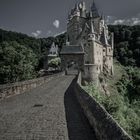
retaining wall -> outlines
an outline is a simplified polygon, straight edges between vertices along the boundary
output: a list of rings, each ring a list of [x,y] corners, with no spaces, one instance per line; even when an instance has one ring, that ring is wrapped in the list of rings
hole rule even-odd
[[[11,96],[23,93],[26,91],[30,90],[39,86],[46,82],[50,81],[50,80],[59,76],[61,76],[65,74],[63,73],[60,73],[52,75],[39,78],[25,81],[21,82],[11,83],[13,84],[8,84],[0,85],[0,100],[4,99]]]
[[[90,124],[93,128],[98,139],[101,140],[132,140],[132,139],[120,126],[112,117],[105,109],[90,96],[89,95],[88,93],[81,88],[81,74],[79,74],[76,85],[75,86],[75,90],[77,98],[83,110],[85,115],[88,119],[90,123]]]

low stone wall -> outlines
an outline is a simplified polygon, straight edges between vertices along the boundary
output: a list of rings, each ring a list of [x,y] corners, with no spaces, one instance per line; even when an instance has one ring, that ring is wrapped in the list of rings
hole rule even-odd
[[[39,86],[46,82],[50,81],[50,80],[59,76],[61,76],[65,74],[63,73],[60,73],[52,75],[39,78],[25,81],[21,82],[18,82],[10,84],[0,85],[0,100],[4,99],[11,96],[23,93],[26,91],[30,90]]]
[[[90,96],[89,95],[87,92],[82,89],[80,85],[81,83],[81,76],[79,73],[79,76],[77,80],[77,82],[75,86],[75,90],[77,98],[83,110],[85,115],[88,119],[90,123],[90,124],[93,128],[98,139],[101,140],[132,140],[132,139],[119,125],[105,109]]]

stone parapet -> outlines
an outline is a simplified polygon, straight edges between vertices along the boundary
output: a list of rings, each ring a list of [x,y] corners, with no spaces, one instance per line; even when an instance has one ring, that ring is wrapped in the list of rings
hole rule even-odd
[[[52,75],[39,78],[25,81],[21,82],[19,82],[8,84],[0,85],[0,100],[4,99],[11,96],[20,94],[32,89],[37,87],[45,83],[46,82],[50,81],[50,80],[59,76],[61,76],[65,74],[63,73],[60,73]]]
[[[85,115],[88,119],[90,124],[93,128],[98,139],[101,140],[132,140],[132,139],[120,126],[112,117],[99,103],[97,103],[95,99],[90,96],[87,92],[82,89],[80,85],[81,85],[81,74],[79,74],[76,85],[75,86],[75,92],[78,100],[80,104],[82,109],[83,109]]]

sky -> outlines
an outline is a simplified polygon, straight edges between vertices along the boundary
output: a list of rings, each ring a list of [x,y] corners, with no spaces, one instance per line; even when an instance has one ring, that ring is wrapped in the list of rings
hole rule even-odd
[[[46,37],[59,34],[60,33],[65,31],[66,29],[68,12],[73,8],[76,2],[80,2],[82,0],[0,0],[0,28],[7,30],[9,30],[24,33],[30,35],[28,36],[41,37]],[[140,0],[95,0],[96,5],[99,10],[99,12],[104,14],[107,23],[110,24],[126,24],[133,25],[140,24]],[[94,0],[83,0],[86,2],[87,8],[88,10],[91,5],[93,1]]]

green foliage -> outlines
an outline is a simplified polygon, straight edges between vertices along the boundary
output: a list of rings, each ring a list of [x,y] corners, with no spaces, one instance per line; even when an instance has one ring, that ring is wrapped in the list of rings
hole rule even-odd
[[[19,81],[33,78],[34,76],[35,78],[35,69],[38,63],[36,54],[30,49],[28,47],[28,50],[25,46],[21,45],[15,41],[10,41],[12,42],[4,42],[0,44],[0,58],[1,56],[0,63],[0,82],[1,84],[6,83]]]
[[[55,68],[55,69],[60,67],[61,61],[61,60],[58,56],[57,58],[51,59],[48,63],[49,67]]]
[[[111,92],[110,96],[106,96],[106,95],[98,91],[97,89],[92,83],[87,85],[83,87],[95,100],[104,106],[104,107],[117,121],[135,140],[140,140],[140,109],[139,111],[140,105],[140,72],[139,68],[128,67],[124,67],[118,64],[116,65],[115,63],[115,74],[113,79],[106,79]],[[120,72],[121,76],[117,76]]]
[[[100,95],[99,91],[98,91],[96,86],[92,83],[88,84],[87,86],[83,86],[84,90],[86,90],[89,94],[89,95],[93,97],[94,95],[96,98],[96,100],[97,98],[100,103],[102,101],[104,97]]]
[[[26,35],[25,34],[8,31],[7,31],[0,29],[0,76],[0,84],[4,84],[5,83],[18,81],[33,78],[40,69],[43,69],[44,61],[44,57],[46,60],[46,57],[53,42],[54,42],[59,45],[60,50],[63,44],[64,44],[66,35],[64,34],[62,34],[56,37],[41,38],[37,39]],[[57,64],[54,62],[52,62],[52,67],[57,67]]]
[[[56,36],[55,41],[56,44],[58,44],[58,46],[60,49],[60,51],[63,45],[66,41],[66,33],[63,33],[63,34]]]
[[[136,66],[140,67],[140,60],[139,62],[140,56],[140,27],[139,25],[135,26],[115,25],[117,26],[111,25],[110,24],[109,29],[112,32],[114,32],[115,46],[114,54],[115,56],[120,62],[122,64],[125,66]]]

